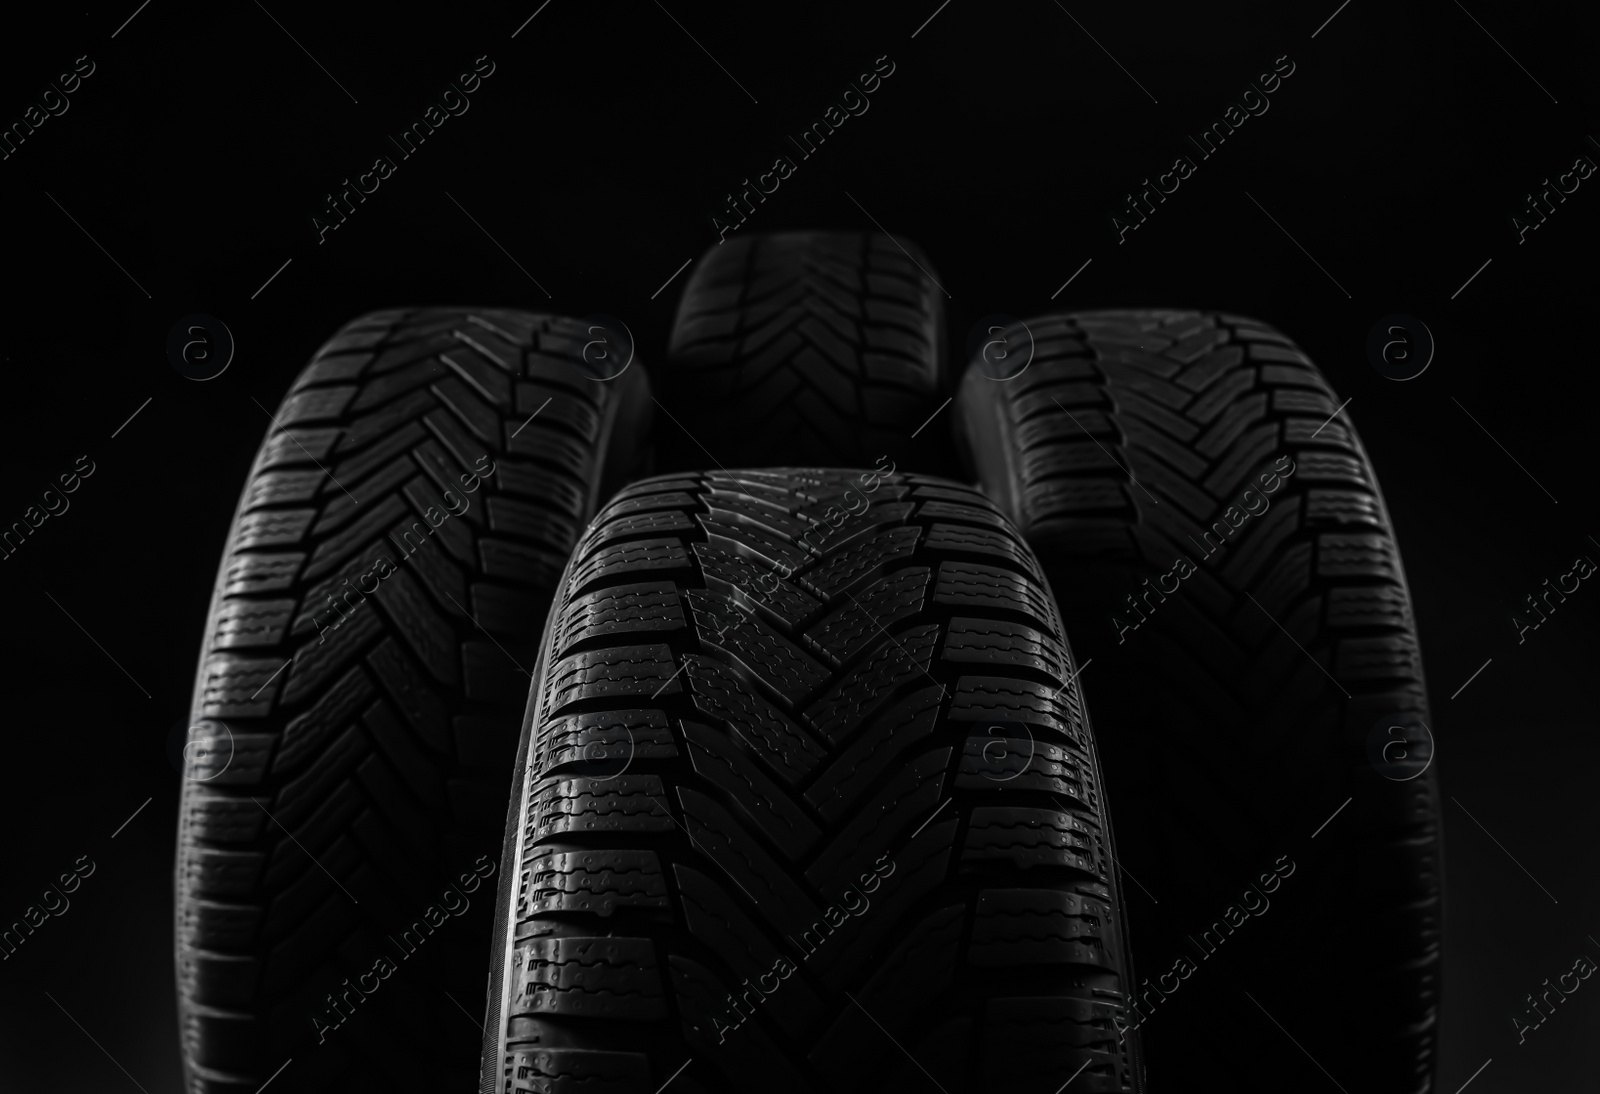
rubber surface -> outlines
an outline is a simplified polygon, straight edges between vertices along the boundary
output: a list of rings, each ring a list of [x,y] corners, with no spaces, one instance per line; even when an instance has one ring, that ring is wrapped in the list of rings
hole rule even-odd
[[[792,465],[868,466],[881,455],[931,473],[955,468],[941,429],[927,429],[915,441],[910,437],[947,396],[944,293],[934,281],[932,262],[915,244],[875,232],[745,234],[711,246],[697,263],[683,291],[669,343],[667,365],[655,374],[660,397],[676,425],[663,420],[658,430],[659,469],[671,471],[716,467]]]
[[[1436,773],[1390,782],[1368,762],[1372,732],[1430,718],[1415,625],[1392,524],[1366,454],[1329,384],[1288,338],[1254,319],[1189,311],[1118,311],[1048,315],[1028,322],[1036,347],[1032,364],[1014,380],[994,381],[973,368],[963,377],[952,423],[978,478],[1043,558],[1079,652],[1114,794],[1122,862],[1142,886],[1129,894],[1135,952],[1151,979],[1183,955],[1200,968],[1178,987],[1153,986],[1145,1026],[1152,1085],[1158,1089],[1327,1090],[1329,1074],[1348,1090],[1431,1091],[1439,998],[1442,862]],[[1257,911],[1226,913],[1258,881]],[[1281,855],[1299,874],[1267,882]]]
[[[488,964],[491,909],[515,744],[547,604],[570,549],[604,491],[638,472],[651,403],[642,367],[604,383],[585,377],[582,352],[591,335],[574,320],[510,311],[454,308],[376,312],[349,324],[320,349],[275,413],[229,531],[202,646],[180,812],[175,883],[175,957],[185,1078],[189,1092],[253,1092],[293,1058],[274,1086],[293,1091],[441,1091],[469,1084],[482,1035],[476,1010]]]
[[[627,487],[599,514],[576,549],[550,617],[518,763],[519,791],[509,816],[497,926],[500,935],[481,1092],[654,1092],[671,1079],[671,1091],[929,1091],[1053,1091],[1075,1075],[1075,1091],[1139,1091],[1137,1034],[1120,1039],[1129,973],[1104,788],[1061,623],[1036,560],[991,503],[967,487],[878,465],[877,472],[786,469],[663,476]]]

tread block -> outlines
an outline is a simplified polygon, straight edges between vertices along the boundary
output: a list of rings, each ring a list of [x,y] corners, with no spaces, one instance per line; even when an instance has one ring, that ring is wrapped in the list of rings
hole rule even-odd
[[[523,860],[516,909],[517,921],[543,913],[591,914],[609,918],[620,908],[670,908],[665,879],[657,854],[649,850],[595,850],[546,846],[537,847]]]
[[[338,419],[359,389],[353,386],[325,387],[299,391],[287,397],[276,416],[279,428],[310,421]]]
[[[392,432],[396,427],[430,412],[437,407],[438,399],[432,391],[417,390],[358,418],[344,430],[337,449],[342,454],[347,454],[379,439]]]
[[[742,490],[713,492],[703,499],[711,519],[727,525],[753,527],[768,534],[795,542],[814,529],[814,525],[792,513],[780,503],[762,503],[752,496],[747,488]]]
[[[268,471],[261,474],[248,484],[242,506],[242,511],[248,512],[264,506],[292,504],[306,502],[314,498],[327,479],[326,473],[318,470],[305,470]]]
[[[282,684],[281,678],[274,678],[285,662],[280,658],[255,658],[229,654],[210,654],[202,669],[196,714],[204,718],[264,716],[270,709]]]
[[[336,568],[379,538],[383,532],[406,514],[405,501],[390,494],[341,531],[327,537],[313,551],[304,575],[307,579],[318,577]]]
[[[210,948],[224,951],[237,950],[249,945],[254,940],[261,918],[259,905],[218,902],[190,897],[180,901],[175,934],[178,947]]]
[[[1071,673],[1065,652],[1055,638],[1035,628],[1013,622],[957,616],[950,621],[943,652],[943,659],[961,664],[986,665],[1008,665],[1033,669],[1060,680]]]
[[[366,411],[425,385],[443,375],[443,367],[436,357],[430,355],[401,367],[378,374],[361,387],[359,394],[350,405],[350,409],[356,411]]]
[[[799,579],[816,593],[830,601],[859,582],[912,555],[923,533],[923,528],[912,526],[891,529],[871,538],[855,542],[843,550],[835,553]]]
[[[546,711],[559,713],[571,704],[591,699],[642,696],[649,698],[681,692],[676,663],[670,648],[663,643],[622,647],[573,654],[560,659],[546,677],[544,702]]]
[[[1404,589],[1392,584],[1358,587],[1336,587],[1330,590],[1327,599],[1327,624],[1331,627],[1412,627],[1412,617],[1409,599]]]
[[[885,640],[871,649],[870,654],[845,674],[804,713],[805,720],[817,734],[836,747],[850,738],[866,717],[900,688],[921,679],[942,687],[928,670],[940,629],[937,624],[922,624],[905,631],[899,637],[884,635]]]
[[[319,763],[283,781],[279,786],[273,811],[273,823],[287,831],[293,831],[303,845],[316,846],[306,818],[317,817],[325,809],[354,812],[359,803],[353,795],[345,794],[345,803],[336,803],[334,799],[341,796],[335,790],[364,757],[372,751],[370,742],[356,726],[350,726],[333,739]],[[284,857],[302,849],[300,844],[280,842],[274,854],[272,869],[276,872]]]
[[[689,603],[702,645],[720,650],[735,660],[749,673],[791,704],[798,703],[828,679],[829,672],[821,663],[760,619],[738,612],[731,598],[703,590],[687,590],[684,594]],[[728,628],[721,624],[730,619],[736,624]]]
[[[232,550],[239,551],[269,547],[294,545],[301,542],[315,514],[314,510],[278,510],[248,513],[239,520]]]
[[[837,823],[862,795],[880,783],[890,765],[898,761],[905,751],[932,735],[944,694],[940,688],[930,686],[913,693],[886,711],[837,757],[805,792],[805,799],[830,823]]]
[[[1392,539],[1388,536],[1376,533],[1325,533],[1317,537],[1317,574],[1321,577],[1352,577],[1400,583],[1402,579]]]
[[[629,485],[618,490],[612,497],[612,502],[663,492],[679,492],[699,489],[701,485],[700,477],[675,474],[667,474],[648,477],[636,480]],[[597,520],[610,519],[603,516],[596,516]]]
[[[581,777],[544,777],[534,783],[529,790],[528,818],[525,835],[526,842],[573,833],[618,832],[663,832],[675,829],[675,822],[664,803],[662,780],[656,775],[624,774],[608,779],[593,779]]]
[[[330,681],[331,677],[357,658],[383,632],[383,623],[375,609],[367,605],[365,610],[355,610],[341,623],[313,642],[308,640],[302,643],[293,655],[291,665],[282,678],[282,704],[294,704],[308,698]]]
[[[195,839],[213,843],[253,843],[262,831],[265,815],[251,799],[218,794],[206,788],[189,795],[182,805],[180,828],[185,829]]]
[[[423,685],[416,667],[400,648],[394,638],[389,637],[377,644],[366,659],[384,686],[388,694],[413,728],[428,745],[440,753],[449,754],[452,748],[448,711],[437,693]]]
[[[229,596],[266,593],[291,588],[305,556],[300,552],[280,552],[282,553],[234,555],[226,563],[221,589],[222,595]]]
[[[649,1056],[645,1053],[552,1047],[516,1044],[508,1046],[500,1068],[505,1080],[495,1088],[501,1094],[518,1094],[522,1091],[548,1091],[559,1094],[580,1090],[590,1094],[628,1094],[645,1089],[653,1082]]]
[[[1365,524],[1383,530],[1387,525],[1381,504],[1375,496],[1364,491],[1313,489],[1306,492],[1305,519],[1308,524],[1333,525]]]
[[[801,548],[793,546],[776,535],[736,522],[727,522],[708,517],[699,517],[699,523],[707,535],[707,542],[713,546],[751,559],[759,565],[776,571],[781,575],[795,571],[810,561],[816,549],[811,548],[809,554],[803,540]]]
[[[663,1019],[667,1012],[653,944],[646,938],[568,936],[530,939],[517,943],[512,956],[514,989],[511,994],[509,1016],[544,1014],[641,1022]]]
[[[1023,871],[1038,866],[1066,867],[1104,879],[1103,868],[1095,863],[1099,835],[1085,820],[1074,814],[1055,809],[1015,806],[979,806],[971,811],[961,858],[963,863],[981,863],[1003,862]]]
[[[507,373],[515,373],[517,369],[517,351],[506,347],[506,352],[494,353],[488,344],[492,340],[484,336],[474,337],[457,330],[453,335],[467,347],[439,354],[439,360],[452,369],[481,397],[499,407],[510,407],[513,383]]]
[[[796,933],[818,914],[815,905],[784,868],[774,860],[729,812],[708,796],[680,785],[677,792],[692,845],[721,872],[734,871],[742,892],[760,908],[767,919],[785,933]]]
[[[180,874],[184,892],[218,897],[245,896],[253,892],[265,862],[265,855],[260,852],[201,847],[190,847],[180,859]]]
[[[276,734],[227,729],[222,723],[203,722],[196,728],[203,728],[203,733],[192,737],[196,749],[185,757],[185,776],[189,781],[217,786],[232,785],[255,785],[262,782],[266,774],[273,750],[278,741]]]
[[[395,630],[434,678],[444,684],[453,685],[460,681],[459,641],[452,623],[446,620],[457,612],[442,613],[434,608],[420,581],[404,568],[398,568],[378,586],[375,597],[389,617]],[[412,559],[420,564],[420,558],[428,552],[420,552]]]
[[[685,513],[674,510],[636,514],[610,520],[603,525],[593,525],[573,551],[574,558],[585,559],[597,548],[624,540],[647,538],[656,540],[668,533],[682,533],[695,530],[696,525]]]
[[[590,639],[620,635],[681,630],[686,624],[676,587],[672,582],[646,582],[608,588],[570,599],[555,628],[552,650],[561,657],[575,645]]]
[[[1115,930],[1111,908],[1104,902],[1084,895],[1051,889],[987,889],[979,892],[967,959],[970,964],[990,967],[1049,964],[1083,965],[1111,970],[1106,947]]]
[[[681,490],[667,490],[660,492],[641,493],[625,491],[618,494],[595,518],[596,523],[605,523],[615,518],[641,512],[668,509],[691,509],[697,504],[693,496]],[[699,484],[687,483],[691,488]]]
[[[976,524],[999,530],[1011,531],[1010,524],[994,505],[986,499],[967,499],[950,492],[942,492],[922,502],[917,511],[918,520],[927,521],[957,521]],[[920,487],[917,492],[919,497],[923,497],[936,488]],[[951,500],[940,500],[943,493],[952,494]]]
[[[373,357],[370,352],[354,352],[354,353],[319,356],[311,362],[295,381],[292,391],[317,384],[335,382],[353,379],[359,376]]]
[[[257,472],[285,465],[325,462],[326,458],[343,431],[338,428],[308,428],[304,426],[282,430],[274,429],[263,443],[254,465]]]
[[[791,627],[799,625],[821,607],[820,602],[772,571],[746,556],[722,549],[708,542],[696,542],[693,548],[708,588],[729,597],[737,594],[765,608]]]
[[[1087,749],[1081,712],[1073,701],[1072,689],[1001,677],[964,676],[960,678],[954,692],[950,715],[952,719],[1022,723],[1049,728],[1071,741],[1081,750]]]
[[[562,716],[540,727],[529,753],[529,768],[541,776],[556,774],[584,776],[602,780],[622,773],[630,768],[635,760],[669,759],[680,755],[665,716],[659,709],[630,709]]]
[[[597,585],[623,575],[646,575],[690,569],[691,565],[688,553],[680,540],[673,538],[661,538],[630,541],[601,548],[573,567],[567,585],[567,596],[584,592]]]
[[[415,446],[427,439],[429,433],[418,423],[412,421],[359,453],[346,456],[333,465],[332,473],[322,485],[321,492],[330,498],[336,492],[343,498],[343,491],[332,480],[336,477],[341,484],[359,483],[386,465],[397,463],[404,465]]]
[[[721,789],[753,825],[792,859],[802,857],[823,833],[796,803],[736,747],[737,735],[728,735],[697,723],[685,721],[682,728],[693,766],[711,785]]]
[[[904,523],[917,508],[917,503],[909,501],[899,502],[879,502],[860,512],[850,515],[837,526],[824,525],[809,539],[815,549],[825,553],[830,553],[847,543],[868,536],[877,528],[886,525]]]
[[[898,570],[861,590],[859,594],[847,593],[844,602],[807,631],[805,636],[812,648],[837,665],[849,661],[898,622],[921,612],[932,573],[930,568],[923,566]]]
[[[1009,530],[996,531],[938,523],[930,528],[925,542],[929,549],[947,553],[977,554],[1002,559],[1013,568],[1026,574],[1036,582],[1042,581],[1042,576],[1032,556]]]
[[[328,495],[320,517],[310,530],[314,536],[322,536],[339,528],[359,512],[362,507],[352,493],[357,490],[369,501],[390,495],[416,472],[416,466],[409,457],[401,456],[378,465],[372,474],[360,480],[340,484],[352,489],[350,496],[338,487],[334,487],[334,492]]]
[[[695,706],[706,715],[723,721],[740,735],[748,748],[771,770],[791,786],[797,784],[822,763],[826,754],[822,746],[773,704],[756,693],[736,670],[704,656],[688,655],[684,658]]]
[[[285,726],[273,768],[274,773],[287,772],[325,747],[334,732],[349,722],[376,692],[372,679],[357,665],[349,670],[317,699],[310,709],[295,717]]]
[[[257,601],[230,598],[223,601],[212,623],[212,630],[208,640],[213,649],[273,646],[281,641],[296,603],[294,599]]]
[[[1027,577],[1010,570],[988,565],[947,560],[941,563],[935,595],[936,602],[967,610],[1011,611],[1027,616],[1036,625],[1053,637],[1060,637],[1060,631],[1050,599],[1039,584]]]
[[[854,877],[870,869],[874,860],[903,832],[908,833],[933,810],[940,797],[952,749],[935,747],[904,764],[872,799],[869,805],[858,811],[853,819],[844,825],[806,870],[806,876],[816,886],[831,877]]]

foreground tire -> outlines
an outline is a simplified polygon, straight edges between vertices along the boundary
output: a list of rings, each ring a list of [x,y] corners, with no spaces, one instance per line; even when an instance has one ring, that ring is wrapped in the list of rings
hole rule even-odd
[[[581,348],[592,336],[576,321],[512,311],[431,309],[373,313],[347,326],[319,350],[281,405],[251,470],[223,554],[200,656],[180,813],[175,884],[176,976],[187,1091],[252,1093],[292,1057],[279,1087],[302,1091],[436,1091],[454,1089],[473,1068],[483,1034],[455,1000],[475,1006],[486,972],[493,886],[518,728],[549,597],[570,549],[602,494],[637,471],[651,402],[642,367],[605,382],[587,377]]]
[[[1422,767],[1428,706],[1411,604],[1391,523],[1366,454],[1326,381],[1289,339],[1254,319],[1187,311],[1111,311],[1047,316],[1027,322],[1036,354],[1028,369],[1004,382],[971,368],[962,380],[953,421],[976,478],[1043,558],[1079,653],[1116,800],[1122,860],[1147,890],[1130,898],[1134,945],[1150,978],[1182,956],[1203,970],[1168,1001],[1151,986],[1146,1043],[1153,1086],[1271,1091],[1325,1088],[1325,1070],[1350,1090],[1432,1091],[1439,989],[1442,855],[1435,770]],[[1273,880],[1280,854],[1303,874]],[[1414,743],[1401,748],[1389,725]]]
[[[517,764],[519,790],[508,816],[481,1092],[584,1090],[652,1094],[670,1079],[675,1092],[927,1091],[931,1075],[947,1092],[1053,1090],[1077,1074],[1081,1091],[1141,1091],[1136,1034],[1123,1039],[1130,972],[1104,791],[1063,628],[1035,559],[990,503],[968,488],[917,475],[783,469],[661,477],[627,487],[601,512],[577,546],[548,621]]]
[[[947,384],[943,292],[933,280],[931,261],[915,246],[875,232],[795,232],[739,236],[710,247],[695,267],[680,302],[670,340],[667,365],[657,375],[660,398],[678,424],[661,423],[658,452],[662,471],[702,468],[710,461],[726,466],[811,465],[841,467],[869,465],[881,455],[929,472],[955,468],[938,429],[925,430],[916,441],[910,437],[945,398]]]

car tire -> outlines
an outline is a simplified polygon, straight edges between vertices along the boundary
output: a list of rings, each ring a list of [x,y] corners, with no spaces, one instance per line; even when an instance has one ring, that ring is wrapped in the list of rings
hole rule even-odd
[[[350,323],[318,350],[279,407],[251,469],[226,541],[201,648],[186,745],[175,871],[175,957],[181,1049],[189,1094],[253,1092],[287,1066],[280,1088],[307,1091],[439,1091],[472,1072],[482,1036],[475,1007],[487,968],[495,869],[528,675],[556,579],[598,500],[644,469],[651,400],[642,367],[606,378],[584,359],[592,335],[574,320],[510,310],[431,308],[376,312]]]
[[[1331,1076],[1351,1088],[1420,1094],[1433,1089],[1440,990],[1442,888],[1439,796],[1417,629],[1392,523],[1365,450],[1326,379],[1290,339],[1258,320],[1208,311],[1127,310],[1050,314],[1026,322],[1016,341],[1034,346],[1030,364],[1003,381],[976,367],[963,376],[952,421],[973,477],[1023,533],[1045,565],[1078,650],[1116,801],[1122,860],[1142,885],[1129,901],[1135,948],[1147,972],[1185,959],[1201,970],[1170,1001],[1151,984],[1146,1042],[1153,1085],[1259,1091],[1317,1088]],[[1292,881],[1269,872],[1298,862],[1305,873]]]
[[[956,467],[938,428],[912,436],[947,396],[944,294],[931,273],[932,263],[920,249],[880,233],[811,231],[742,235],[710,247],[698,262],[683,291],[670,337],[666,366],[656,374],[660,398],[672,421],[659,428],[659,470],[673,471],[715,466],[866,466],[882,455],[933,474]]]
[[[595,519],[575,549],[548,622],[517,760],[517,790],[507,823],[480,1091],[728,1092],[895,1091],[1006,1092],[1055,1089],[1079,1074],[1083,1090],[1142,1091],[1137,1032],[1126,1035],[1132,983],[1104,788],[1066,637],[1036,559],[993,505],[972,489],[879,464],[872,472],[793,468],[662,476],[626,487]]]

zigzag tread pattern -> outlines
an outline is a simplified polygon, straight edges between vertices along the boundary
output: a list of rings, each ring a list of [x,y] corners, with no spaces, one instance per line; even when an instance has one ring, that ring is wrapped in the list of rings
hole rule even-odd
[[[507,848],[523,879],[517,897],[501,892],[503,964],[492,993],[481,1089],[516,1094],[546,1045],[608,1059],[643,1053],[643,1072],[611,1089],[650,1094],[692,1055],[696,1090],[878,1091],[900,1072],[891,1042],[872,1025],[839,1019],[856,997],[901,1042],[948,1022],[983,1031],[991,1007],[1024,995],[1059,1000],[1064,1013],[1118,1014],[1132,990],[1097,760],[1072,675],[1076,669],[1031,551],[982,497],[946,481],[893,471],[869,489],[858,472],[810,471],[663,476],[632,485],[583,535],[549,622],[517,801]],[[1041,1054],[1024,1072],[1094,1060],[1104,1090],[1139,1090],[1131,1052],[1097,1038],[1027,1050],[996,1032],[982,1035],[1011,1055]],[[817,558],[786,552],[847,489],[864,491],[863,535],[823,540]],[[605,529],[647,512],[679,514],[681,533],[650,538],[650,551],[623,555]],[[997,716],[1038,745],[1007,774],[980,759]],[[608,729],[604,749],[574,747],[573,718]],[[950,565],[975,575],[948,604],[933,592]],[[575,964],[567,991],[549,955],[594,955]],[[965,1089],[960,1069],[986,1062],[949,1060],[948,1089]],[[767,513],[759,525],[727,518],[734,511]],[[568,681],[578,670],[588,689],[575,699]],[[640,746],[618,756],[609,746],[628,738]]]
[[[717,451],[729,465],[841,460],[863,464],[886,449],[899,460],[915,450],[906,438],[936,406],[945,389],[943,292],[934,280],[927,255],[875,232],[745,234],[712,246],[698,262],[683,291],[669,343],[670,372],[662,376],[663,393],[691,437],[718,435]],[[735,433],[725,427],[729,416],[742,423]]]
[[[601,451],[600,429],[649,397],[643,374],[608,385],[586,379],[573,346],[582,324],[561,317],[492,309],[400,309],[361,317],[326,342],[290,388],[251,469],[219,569],[197,679],[181,812],[175,883],[175,939],[186,1090],[191,1094],[255,1091],[292,1052],[296,1090],[435,1090],[471,1066],[482,1045],[444,993],[472,999],[481,985],[490,906],[480,887],[496,856],[519,718],[543,618],[568,552],[589,518],[606,464],[636,464],[635,438],[615,429]],[[569,638],[670,626],[670,610],[645,587],[570,620]],[[308,1016],[342,1025],[328,1001],[385,955],[402,971],[369,1001],[359,989],[361,1033],[316,1031]],[[611,892],[597,882],[532,895],[530,901],[605,908],[649,895],[642,878]],[[390,944],[414,928],[444,964],[423,972]],[[462,890],[462,921],[430,922],[452,883]],[[365,1065],[340,1045],[374,1036],[391,1043]],[[540,984],[564,991],[569,976],[556,962]],[[636,733],[649,752],[649,726]]]
[[[1437,1053],[1440,875],[1438,791],[1433,771],[1412,782],[1388,782],[1344,758],[1361,755],[1373,721],[1404,713],[1428,719],[1425,685],[1408,593],[1389,517],[1366,455],[1343,405],[1313,364],[1287,337],[1254,319],[1206,312],[1149,310],[1052,314],[1028,322],[1039,348],[1026,373],[997,385],[968,370],[955,409],[957,428],[983,487],[1018,524],[1042,559],[1079,652],[1094,662],[1096,709],[1120,807],[1122,855],[1175,913],[1134,901],[1132,930],[1144,945],[1183,947],[1173,924],[1212,916],[1223,889],[1278,851],[1276,832],[1304,821],[1307,831],[1350,794],[1362,819],[1338,875],[1374,913],[1356,926],[1329,907],[1308,917],[1297,946],[1261,959],[1285,961],[1315,945],[1322,975],[1350,989],[1306,996],[1288,1013],[1348,1059],[1341,1015],[1359,1006],[1372,1024],[1358,1068],[1386,1091],[1424,1090]],[[1216,1051],[1221,1038],[1202,1024],[1169,1033],[1172,1056]],[[1234,1042],[1232,1068],[1261,1067],[1257,1048]],[[1363,984],[1394,984],[1374,1006]],[[1273,758],[1243,765],[1224,758],[1248,755]]]

